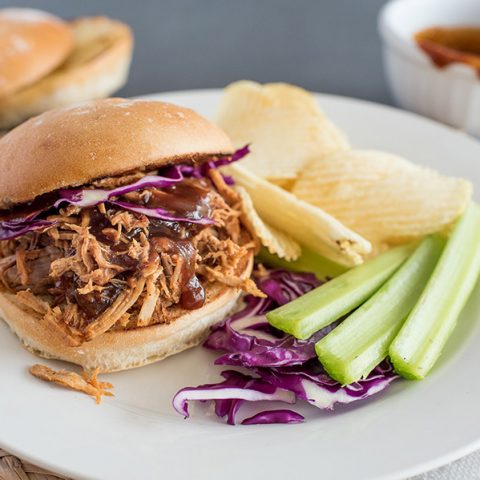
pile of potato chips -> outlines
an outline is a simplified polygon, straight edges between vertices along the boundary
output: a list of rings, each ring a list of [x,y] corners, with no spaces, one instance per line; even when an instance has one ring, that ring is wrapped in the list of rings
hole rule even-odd
[[[250,143],[251,154],[239,163],[228,167],[229,172],[236,180],[238,190],[243,200],[245,216],[262,243],[273,253],[290,261],[299,257],[303,245],[342,265],[351,266],[361,263],[370,256],[391,246],[413,240],[431,233],[446,231],[464,211],[471,200],[472,186],[468,181],[444,176],[432,170],[413,164],[402,158],[385,152],[352,149],[345,135],[320,109],[313,95],[298,87],[286,84],[270,84],[262,85],[248,81],[239,81],[227,87],[220,104],[217,120],[238,148]]]

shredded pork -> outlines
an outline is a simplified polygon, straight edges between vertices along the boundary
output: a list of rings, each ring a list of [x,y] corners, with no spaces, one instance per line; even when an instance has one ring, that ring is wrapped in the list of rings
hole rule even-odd
[[[174,209],[200,208],[208,210],[208,216],[216,222],[210,226],[161,221],[105,204],[83,209],[71,206],[52,212],[47,218],[56,223],[42,232],[30,232],[13,240],[0,242],[0,289],[15,293],[21,304],[41,317],[39,321],[62,337],[68,345],[78,345],[110,330],[138,328],[160,323],[169,323],[174,318],[172,312],[179,308],[194,309],[204,304],[207,285],[217,283],[235,287],[256,295],[263,295],[251,280],[242,278],[238,273],[258,245],[241,223],[241,200],[236,192],[227,185],[219,172],[212,170],[208,179],[188,179],[175,191],[162,191],[152,188],[126,194],[127,201],[145,202],[149,201],[172,202]],[[95,183],[96,187],[109,188],[134,182],[143,175],[139,173],[112,179],[103,179]]]
[[[109,391],[114,387],[110,382],[99,382],[97,378],[98,373],[98,369],[91,374],[84,372],[80,375],[74,372],[63,370],[54,370],[46,366],[39,364],[34,364],[29,370],[32,375],[42,380],[54,383],[63,387],[82,392],[95,398],[97,404],[101,403],[102,396],[113,396],[113,393]]]

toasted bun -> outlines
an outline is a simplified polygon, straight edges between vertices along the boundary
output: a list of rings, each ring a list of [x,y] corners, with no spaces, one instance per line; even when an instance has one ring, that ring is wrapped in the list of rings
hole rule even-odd
[[[104,17],[90,17],[73,20],[70,24],[73,33],[75,46],[73,51],[59,68],[32,84],[4,98],[0,98],[0,129],[12,128],[29,118],[49,110],[89,100],[107,97],[124,85],[127,79],[133,48],[133,36],[128,26],[120,22]]]
[[[73,107],[53,110],[31,119],[0,138],[0,208],[8,208],[13,205],[29,201],[41,194],[71,186],[77,186],[101,177],[117,175],[136,170],[146,170],[178,162],[195,162],[212,155],[232,153],[233,148],[227,135],[219,128],[193,111],[189,109],[162,102],[142,100],[129,100],[116,98],[89,102]]]
[[[32,83],[48,73],[61,64],[73,48],[73,38],[70,29],[61,19],[41,11],[30,9],[11,8],[0,10],[0,97],[4,97],[24,86]]]
[[[161,324],[124,331],[113,331],[105,333],[78,347],[67,347],[62,339],[46,328],[39,315],[27,309],[17,300],[14,294],[0,293],[0,315],[20,339],[25,347],[33,353],[45,358],[64,360],[79,365],[88,370],[98,369],[102,372],[113,372],[138,367],[155,362],[199,344],[207,337],[212,326],[227,316],[235,307],[241,292],[234,288],[216,283],[207,287],[207,301],[202,308],[188,311],[182,310],[178,317],[170,324]],[[245,278],[250,276],[253,265],[253,253],[239,269],[239,275]]]
[[[155,362],[199,344],[206,338],[212,326],[220,321],[233,310],[240,294],[238,290],[226,287],[210,293],[216,297],[201,308],[189,311],[168,325],[162,324],[125,331],[116,331],[108,332],[79,347],[68,347],[50,333],[35,314],[24,310],[13,294],[0,293],[0,315],[6,322],[28,350],[37,355],[45,358],[62,360],[77,364],[88,370],[98,368],[102,372],[118,371],[138,367]]]

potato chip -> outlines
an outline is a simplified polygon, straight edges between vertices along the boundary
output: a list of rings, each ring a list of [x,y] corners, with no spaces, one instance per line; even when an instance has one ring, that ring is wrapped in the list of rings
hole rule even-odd
[[[284,190],[291,191],[296,180],[296,178],[287,178],[289,179],[283,178],[269,178],[266,178],[268,181],[284,189]]]
[[[233,164],[225,169],[229,174],[233,176],[238,185],[244,187],[251,197],[254,206],[260,217],[271,226],[287,234],[301,244],[342,265],[351,266],[362,263],[363,259],[371,252],[371,243],[322,210],[298,199],[290,193],[260,177],[238,164]]]
[[[326,116],[319,107],[313,95],[298,87],[286,84],[278,83],[261,85],[250,81],[240,81],[227,86],[221,102],[217,118],[218,123],[231,138],[235,146],[240,147],[246,144],[251,144],[251,154],[242,161],[242,165],[263,178],[276,178],[276,183],[282,180],[295,178],[298,172],[312,159],[349,148],[348,142],[345,136]]]
[[[270,253],[275,254],[279,257],[289,261],[295,260],[299,258],[302,251],[300,245],[294,240],[286,234],[266,224],[259,216],[254,207],[250,196],[246,190],[240,186],[236,186],[235,189],[242,199],[242,212],[244,216],[243,220],[248,224],[249,228],[258,238],[263,246],[267,248]]]
[[[433,170],[413,164],[398,156],[378,151],[350,150],[325,157],[312,162],[300,175],[292,190],[297,197],[313,205],[320,207],[369,240],[379,248],[383,246],[401,243],[432,233],[442,231],[464,212],[471,199],[472,185],[466,180],[443,176]]]

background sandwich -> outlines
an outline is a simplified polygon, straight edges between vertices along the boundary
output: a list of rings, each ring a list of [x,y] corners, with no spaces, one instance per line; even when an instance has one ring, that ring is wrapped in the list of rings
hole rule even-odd
[[[31,9],[9,8],[0,11],[0,129],[8,129],[35,115],[51,109],[89,100],[107,97],[124,85],[127,79],[133,48],[133,38],[129,27],[121,22],[104,17],[90,17],[80,18],[67,22],[46,12]]]

